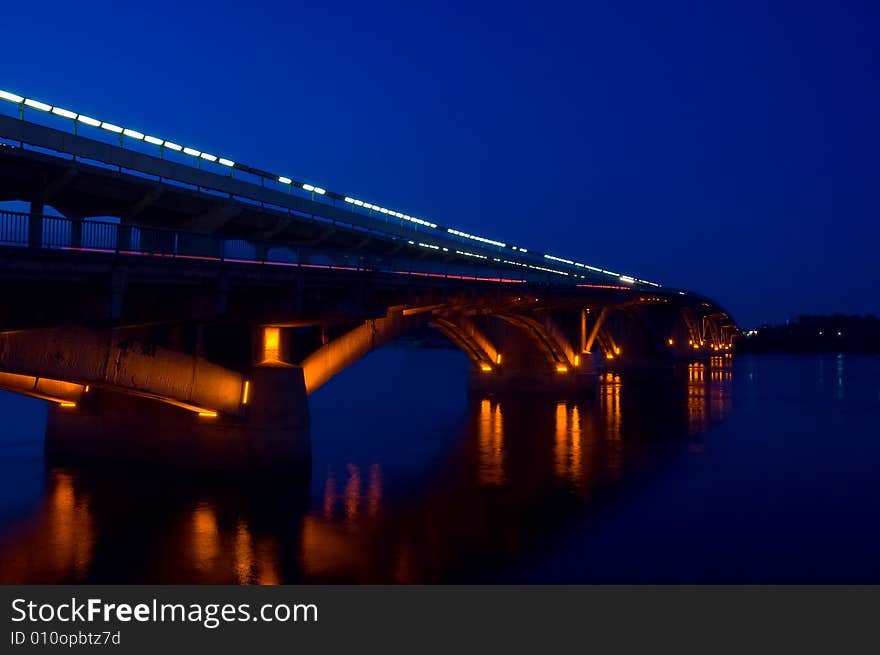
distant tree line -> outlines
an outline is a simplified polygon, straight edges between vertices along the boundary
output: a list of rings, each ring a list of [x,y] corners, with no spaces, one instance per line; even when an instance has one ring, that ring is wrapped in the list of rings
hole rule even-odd
[[[754,330],[746,330],[736,346],[740,352],[837,352],[880,353],[880,319],[872,315],[860,316],[836,315],[827,316],[800,315],[796,320],[779,325],[764,325]]]

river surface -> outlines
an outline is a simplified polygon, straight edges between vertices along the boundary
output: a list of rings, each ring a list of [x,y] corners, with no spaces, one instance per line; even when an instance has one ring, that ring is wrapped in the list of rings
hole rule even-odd
[[[311,480],[276,477],[243,478],[109,464],[85,467],[46,461],[41,451],[46,409],[43,402],[0,393],[0,583],[535,583],[880,583],[880,356],[829,355],[719,358],[649,375],[605,373],[595,393],[576,399],[470,397],[466,391],[467,363],[459,352],[391,346],[375,352],[327,384],[312,397],[313,470]]]

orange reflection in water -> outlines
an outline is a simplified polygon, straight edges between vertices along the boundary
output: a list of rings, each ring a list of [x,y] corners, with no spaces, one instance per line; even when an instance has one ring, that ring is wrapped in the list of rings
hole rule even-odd
[[[351,538],[351,534],[337,525],[323,520],[315,516],[306,516],[302,521],[301,558],[303,573],[308,576],[322,580],[344,579],[348,580],[370,572],[368,553],[359,540]]]
[[[334,508],[336,500],[336,490],[335,481],[332,473],[328,470],[324,493],[323,510],[324,518],[328,520],[332,519],[334,512]]]
[[[236,531],[234,549],[236,578],[239,584],[249,584],[254,570],[254,559],[252,539],[246,523],[240,520]]]
[[[478,448],[479,454],[478,473],[479,483],[484,486],[500,486],[504,480],[504,461],[503,442],[504,438],[502,409],[499,403],[493,403],[488,399],[483,399],[480,405],[478,429]]]
[[[687,406],[688,410],[688,430],[691,435],[706,431],[708,421],[705,382],[705,364],[698,362],[688,364]]]
[[[727,416],[730,410],[730,402],[731,392],[730,385],[733,375],[730,357],[711,357],[710,365],[711,367],[708,387],[709,405],[709,415],[711,420],[720,420]]]
[[[568,481],[579,487],[583,474],[581,421],[579,408],[575,406],[569,409],[566,403],[558,403],[556,410],[556,429],[554,447],[554,471],[559,480]]]
[[[191,538],[190,542],[194,564],[199,570],[210,571],[216,567],[216,560],[220,550],[219,532],[214,507],[207,503],[199,503],[193,512],[191,520]]]
[[[350,522],[357,519],[360,507],[361,495],[361,478],[359,470],[354,464],[348,464],[347,469],[349,474],[349,478],[346,484],[344,495],[345,518]]]
[[[370,467],[370,471],[367,496],[368,496],[368,512],[370,517],[374,518],[379,514],[382,498],[382,478],[381,469],[378,464],[374,464]]]
[[[57,583],[82,580],[87,574],[93,558],[95,542],[94,518],[90,509],[88,496],[76,491],[72,476],[62,471],[52,474],[49,493],[44,505],[34,518],[7,539],[3,545],[3,554],[0,558],[0,584],[18,584],[39,582],[48,583]]]
[[[622,381],[620,374],[606,372],[600,379],[600,401],[604,422],[604,429],[606,461],[605,465],[608,475],[613,478],[617,478],[623,471],[623,452],[621,403]]]
[[[277,543],[270,537],[256,538],[244,518],[239,518],[233,530],[222,528],[218,520],[216,508],[212,504],[203,502],[197,505],[190,516],[189,545],[193,567],[199,572],[201,580],[206,583],[225,583],[275,585],[280,584]]]
[[[600,387],[600,399],[606,426],[607,435],[610,439],[617,440],[621,439],[621,425],[622,421],[620,400],[621,396],[622,382],[619,374],[608,372],[601,378]]]
[[[278,550],[275,541],[270,538],[254,539],[246,522],[240,518],[236,527],[233,546],[235,581],[240,584],[277,585],[281,583],[278,568]]]
[[[331,521],[335,518],[337,507],[341,503],[346,521],[351,526],[366,513],[367,517],[374,518],[380,514],[382,499],[382,472],[379,464],[371,464],[364,498],[363,481],[359,467],[349,462],[346,466],[347,479],[341,495],[337,494],[336,483],[332,470],[328,469],[322,505],[324,520]]]

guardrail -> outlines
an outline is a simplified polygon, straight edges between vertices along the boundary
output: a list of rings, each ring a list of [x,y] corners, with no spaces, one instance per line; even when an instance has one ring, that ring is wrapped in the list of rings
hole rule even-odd
[[[358,271],[492,282],[515,283],[534,282],[538,283],[561,282],[549,275],[498,267],[487,261],[470,265],[437,257],[431,259],[429,253],[422,257],[352,253],[347,251],[227,237],[217,235],[91,219],[77,220],[53,215],[0,211],[0,246],[7,247],[72,251],[120,256],[153,256],[174,259],[212,262]]]
[[[442,225],[323,188],[318,186],[251,166],[147,134],[140,131],[97,119],[0,89],[0,105],[16,107],[19,118],[23,121],[28,110],[51,121],[63,121],[71,124],[74,136],[82,126],[117,141],[119,148],[129,148],[141,153],[148,148],[161,159],[176,157],[190,166],[213,168],[233,178],[237,173],[253,176],[260,188],[277,187],[319,203],[338,211],[342,210],[355,216],[364,214],[371,219],[378,219],[390,226],[405,227],[426,237],[449,239],[462,244],[466,252],[474,249],[530,269],[581,279],[601,279],[607,282],[661,286],[656,283],[565,258],[538,252]]]

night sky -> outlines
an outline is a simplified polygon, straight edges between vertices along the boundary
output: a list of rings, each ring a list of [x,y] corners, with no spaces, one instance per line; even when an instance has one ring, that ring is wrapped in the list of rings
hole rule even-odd
[[[174,3],[4,2],[0,12],[4,56],[0,65],[0,87],[465,230],[707,294],[726,306],[744,327],[791,318],[800,313],[880,313],[878,154],[880,150],[880,8],[869,2],[679,2],[675,0],[556,4],[545,2],[337,3],[323,1],[307,3]]]

